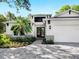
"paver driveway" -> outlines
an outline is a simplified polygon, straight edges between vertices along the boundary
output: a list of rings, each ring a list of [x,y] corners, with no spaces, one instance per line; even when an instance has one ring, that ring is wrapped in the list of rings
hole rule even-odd
[[[34,45],[30,45],[25,47],[17,48],[12,48],[8,49],[4,48],[5,49],[0,48],[0,59],[79,59],[79,48],[77,47],[73,47],[61,45],[47,45],[38,44]]]

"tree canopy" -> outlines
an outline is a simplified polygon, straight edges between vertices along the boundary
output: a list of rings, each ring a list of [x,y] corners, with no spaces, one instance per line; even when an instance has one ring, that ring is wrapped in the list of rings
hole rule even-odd
[[[16,20],[16,24],[14,26],[13,25],[11,29],[14,33],[14,35],[19,35],[17,34],[24,35],[26,33],[31,32],[31,27],[30,22],[28,18],[21,17],[17,17]]]
[[[72,6],[71,6],[73,10],[79,11],[79,5],[74,5]]]
[[[6,16],[7,20],[15,20],[16,18],[16,17],[13,13],[9,12],[8,12]]]
[[[6,21],[6,17],[4,15],[0,14],[0,22],[2,22]]]
[[[0,14],[0,33],[2,33],[6,30],[4,28],[5,26],[3,22],[7,21],[6,20],[6,17],[5,16]]]
[[[15,25],[13,26],[12,27],[13,32],[18,34],[18,33],[22,34],[26,33],[31,32],[31,26],[29,18],[19,16],[15,16],[13,13],[9,12],[8,12],[6,16],[5,16],[1,14],[0,15],[0,33],[4,33],[5,31],[5,27],[6,25],[4,23],[5,21],[10,20],[14,20],[15,21]]]
[[[55,13],[58,14],[65,11],[70,9],[74,10],[79,11],[79,5],[70,5],[72,6],[68,5],[65,5],[63,6]]]
[[[13,6],[13,4],[14,4],[18,11],[20,8],[25,8],[26,10],[30,10],[30,5],[31,5],[30,3],[29,0],[0,0],[0,2],[5,2],[9,4],[9,6]],[[14,3],[12,4],[12,3]]]

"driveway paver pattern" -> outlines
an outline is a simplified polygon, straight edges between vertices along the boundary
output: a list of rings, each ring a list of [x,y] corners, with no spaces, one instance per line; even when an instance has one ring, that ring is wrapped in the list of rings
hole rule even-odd
[[[75,47],[63,45],[49,45],[37,44],[35,45],[33,44],[28,46],[17,48],[3,48],[5,49],[0,48],[0,59],[79,59],[79,47]]]

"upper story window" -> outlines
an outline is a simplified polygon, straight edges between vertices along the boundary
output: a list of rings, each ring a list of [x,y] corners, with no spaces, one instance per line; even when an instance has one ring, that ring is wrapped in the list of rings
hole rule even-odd
[[[48,17],[51,18],[51,15]]]
[[[38,22],[43,22],[43,19],[46,17],[35,17],[35,20],[33,21]]]
[[[48,24],[50,24],[50,20],[48,20]]]
[[[51,15],[48,15],[47,18],[51,18]]]

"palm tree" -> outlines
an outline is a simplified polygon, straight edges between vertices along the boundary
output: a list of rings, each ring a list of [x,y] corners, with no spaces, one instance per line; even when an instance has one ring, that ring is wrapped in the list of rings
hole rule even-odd
[[[10,12],[8,12],[6,16],[8,20],[15,20],[16,18],[14,14]]]
[[[17,34],[24,35],[26,33],[31,32],[31,27],[30,22],[27,17],[26,19],[22,17],[17,17],[16,19],[16,23],[13,27],[12,25],[11,31],[12,29],[14,33],[14,35],[19,35]]]

